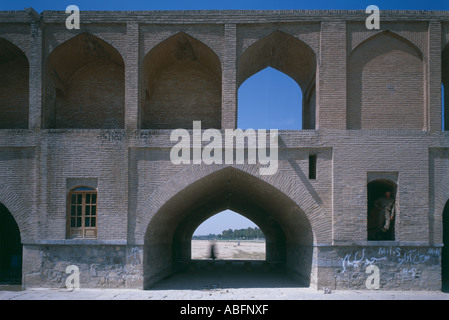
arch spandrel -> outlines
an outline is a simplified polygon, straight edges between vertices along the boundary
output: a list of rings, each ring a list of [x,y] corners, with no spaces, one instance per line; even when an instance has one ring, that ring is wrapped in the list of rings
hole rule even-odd
[[[238,58],[237,81],[237,88],[247,79],[268,66],[273,68],[286,74],[296,81],[304,93],[313,81],[314,81],[317,67],[316,53],[307,43],[293,36],[282,31],[276,30],[254,42],[245,49]]]
[[[217,77],[221,82],[221,62],[219,57],[213,49],[205,43],[186,32],[177,32],[168,36],[153,47],[144,54],[142,65],[144,69],[144,76],[154,78],[165,68],[175,63],[176,61],[190,59],[208,67]],[[146,86],[151,85],[146,78]]]
[[[36,229],[34,219],[30,215],[28,211],[23,204],[23,200],[19,198],[15,192],[11,188],[7,186],[0,186],[0,202],[6,207],[13,217],[19,228],[22,244],[30,240],[36,239]]]
[[[63,83],[67,83],[72,75],[78,70],[87,64],[98,59],[107,59],[113,61],[116,65],[124,66],[124,60],[118,49],[108,42],[97,36],[88,32],[82,32],[60,43],[48,54],[46,66],[47,70],[52,69],[58,71],[58,76]],[[66,62],[70,60],[70,64]]]
[[[321,27],[320,23],[309,23],[299,26],[284,26],[280,25],[275,28],[270,27],[265,29],[261,32],[259,31],[256,36],[252,27],[247,31],[241,31],[239,36],[237,40],[238,42],[238,59],[244,51],[254,44],[260,40],[265,38],[276,32],[280,32],[295,38],[309,46],[313,52],[315,56],[319,57],[320,43],[320,31]],[[238,28],[242,30],[242,27]]]
[[[216,34],[216,37],[212,36],[208,33],[204,33],[204,30],[196,32],[193,30],[188,30],[184,28],[178,28],[174,29],[168,29],[170,30],[163,29],[158,33],[153,35],[151,32],[153,29],[148,31],[148,34],[151,35],[151,41],[145,42],[143,44],[143,49],[142,57],[145,59],[146,56],[155,49],[164,45],[171,42],[172,40],[181,35],[184,35],[191,39],[193,39],[206,48],[207,48],[213,52],[219,60],[221,65],[222,62],[220,57],[222,56],[222,52],[220,52],[221,47],[220,45],[222,40],[223,34]],[[142,30],[145,32],[145,29]]]
[[[21,51],[21,55],[22,54],[26,57],[27,61],[30,61],[30,55],[29,51],[30,49],[26,47],[26,43],[22,43],[22,41],[18,41],[16,38],[10,37],[9,38],[7,34],[3,35],[3,33],[0,37],[0,42],[4,42],[10,44],[11,44],[16,47],[17,47],[17,49]]]
[[[405,43],[414,50],[421,60],[423,60],[423,52],[419,47],[418,45],[413,42],[413,41],[402,35],[396,32],[389,30],[379,30],[374,33],[360,39],[355,43],[353,45],[352,49],[348,54],[348,60],[354,52],[355,52],[361,47],[365,44],[374,39],[375,39],[380,36],[389,36],[394,38]]]
[[[273,211],[278,200],[269,201],[272,191],[284,197],[284,204],[290,203],[285,208],[286,210],[278,216],[287,226],[289,219],[296,223],[295,215],[299,215],[305,224],[310,224],[310,231],[313,231],[313,242],[325,242],[330,227],[323,220],[329,221],[324,214],[320,205],[305,185],[294,181],[286,175],[280,173],[266,178],[260,178],[256,166],[240,166],[237,170],[235,166],[201,165],[185,169],[173,177],[164,185],[157,190],[137,208],[136,225],[134,235],[130,235],[130,239],[134,239],[139,244],[147,233],[147,228],[150,224],[161,225],[160,219],[166,219],[159,213],[163,211],[170,212],[178,210],[188,212],[193,210],[195,201],[207,202],[213,195],[220,197],[224,191],[239,189],[216,187],[221,184],[225,185],[234,179],[241,180],[241,185],[246,187],[246,194],[255,202],[260,201],[259,205],[267,211]],[[182,208],[179,207],[180,201],[185,196],[189,201],[190,205],[182,201]],[[183,217],[179,216],[172,221],[181,222]],[[218,206],[214,210],[226,209]],[[242,212],[237,206],[232,208]],[[270,208],[263,207],[266,203]],[[221,199],[222,204],[227,202]]]
[[[50,27],[48,31],[51,35],[44,44],[43,61],[46,61],[53,52],[73,40],[75,40],[79,37],[87,34],[100,40],[106,43],[122,57],[126,57],[126,46],[123,45],[123,40],[126,34],[126,27],[124,24],[122,28],[115,29],[120,33],[120,37],[113,37],[107,27],[103,28],[99,25],[91,27],[85,26],[78,30],[72,29],[69,33],[64,25],[63,29],[56,27]]]
[[[348,44],[347,53],[348,57],[354,50],[364,42],[383,33],[389,33],[397,37],[408,43],[412,46],[424,57],[426,56],[427,44],[428,46],[427,40],[428,24],[424,22],[424,23],[405,25],[400,26],[399,24],[385,22],[382,24],[380,29],[374,29],[368,30],[365,25],[365,23],[358,23],[352,22],[347,24],[348,36]]]

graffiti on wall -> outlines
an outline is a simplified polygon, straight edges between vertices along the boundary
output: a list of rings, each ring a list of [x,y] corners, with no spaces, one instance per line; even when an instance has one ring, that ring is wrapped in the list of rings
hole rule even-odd
[[[377,254],[367,254],[367,249],[365,248],[346,254],[342,261],[342,272],[344,273],[349,267],[358,268],[365,267],[373,264],[378,265],[383,261],[392,260],[396,262],[398,266],[405,264],[409,264],[414,265],[426,263],[433,257],[440,257],[440,250],[433,248],[429,248],[425,253],[421,253],[416,249],[406,249],[399,247],[380,247],[377,252]]]
[[[438,265],[440,260],[440,249],[436,248],[408,248],[391,246],[389,247],[383,247],[375,248],[371,247],[361,248],[342,254],[341,263],[341,274],[353,279],[357,279],[361,283],[368,273],[368,278],[365,283],[366,288],[371,289],[379,289],[379,283],[382,272],[387,273],[397,273],[396,278],[402,281],[410,281],[418,279],[423,275],[423,266],[429,266]]]

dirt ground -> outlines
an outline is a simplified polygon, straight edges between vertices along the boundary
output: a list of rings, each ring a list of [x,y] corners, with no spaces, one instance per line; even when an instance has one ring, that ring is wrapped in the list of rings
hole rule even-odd
[[[197,240],[192,240],[192,256],[191,254],[192,259],[210,259],[211,244],[215,244],[215,255],[217,259],[227,259],[250,260],[265,260],[265,241],[244,241],[246,240],[239,241],[235,240],[231,241],[219,241]]]

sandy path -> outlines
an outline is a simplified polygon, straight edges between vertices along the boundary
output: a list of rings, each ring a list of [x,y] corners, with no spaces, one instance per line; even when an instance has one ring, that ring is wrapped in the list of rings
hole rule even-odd
[[[218,259],[229,259],[252,260],[265,260],[265,241],[216,241],[214,242],[206,240],[192,240],[192,259],[208,259],[210,256],[210,248],[213,242],[215,245],[215,254]]]

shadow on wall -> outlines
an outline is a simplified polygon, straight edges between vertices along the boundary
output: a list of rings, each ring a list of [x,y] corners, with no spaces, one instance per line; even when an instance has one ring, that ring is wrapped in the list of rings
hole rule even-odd
[[[422,130],[424,123],[423,61],[421,51],[409,41],[390,31],[384,31],[366,40],[356,47],[351,53],[348,62],[347,91],[347,129],[351,130],[370,129],[407,129]]]
[[[29,64],[26,56],[21,49],[6,39],[0,38],[0,129],[27,129],[29,116]]]
[[[444,245],[442,251],[442,288],[444,292],[449,292],[449,199],[446,203],[443,213],[443,243]]]

